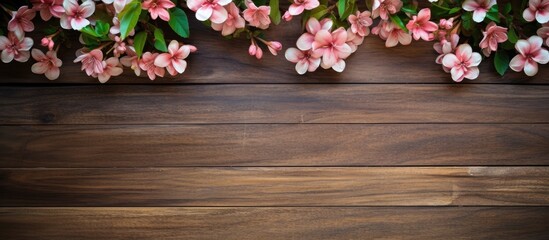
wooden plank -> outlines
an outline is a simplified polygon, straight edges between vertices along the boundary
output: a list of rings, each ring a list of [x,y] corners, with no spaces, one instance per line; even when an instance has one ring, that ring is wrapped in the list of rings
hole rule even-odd
[[[0,206],[408,206],[495,205],[499,206],[518,205],[549,205],[549,167],[385,167],[366,168],[362,167],[281,167],[209,168],[148,168],[62,169],[0,169],[0,191],[4,195],[0,200]]]
[[[0,124],[150,124],[193,123],[549,123],[549,86],[533,85],[372,85],[338,85],[316,84],[299,85],[289,84],[267,85],[207,85],[165,86],[161,88],[151,88],[147,86],[120,86],[35,87],[0,87],[0,112],[5,113],[0,119]]]
[[[166,167],[189,166],[372,166],[405,165],[549,165],[549,124],[377,124],[371,125],[351,124],[230,124],[226,125],[85,125],[0,126],[0,167]]]
[[[266,83],[327,83],[452,83],[450,75],[444,72],[441,66],[435,63],[436,53],[433,49],[433,42],[414,42],[411,46],[391,48],[385,48],[384,42],[375,36],[368,36],[359,50],[347,60],[347,69],[341,74],[331,70],[322,70],[302,76],[298,75],[294,70],[295,65],[285,60],[283,52],[276,57],[272,56],[267,52],[261,62],[248,55],[247,50],[250,43],[245,39],[227,41],[220,34],[204,26],[195,19],[191,18],[192,35],[191,39],[174,38],[196,45],[199,50],[188,58],[188,68],[183,75],[151,81],[144,77],[136,77],[131,70],[127,68],[122,76],[111,79],[109,83]],[[29,69],[33,62],[23,63],[0,64],[0,83],[39,83],[46,84],[69,83],[98,83],[97,79],[86,76],[80,69],[80,65],[73,63],[74,53],[80,46],[75,39],[71,49],[61,49],[59,55],[63,61],[63,68],[60,78],[55,81],[48,81],[45,77],[32,74]],[[463,83],[526,83],[549,84],[549,67],[541,65],[539,73],[533,78],[528,78],[523,74],[510,71],[505,77],[500,77],[493,68],[492,59],[486,59],[480,66],[481,73],[479,79],[472,81],[467,81]],[[301,33],[300,21],[296,20],[289,23],[285,22],[268,32],[267,39],[278,40],[284,45],[284,49],[294,46]],[[406,66],[406,71],[395,71],[395,66]]]
[[[549,239],[547,224],[549,218],[549,209],[545,207],[522,207],[488,208],[483,207],[439,208],[426,207],[386,208],[351,207],[341,208],[222,208],[0,208],[0,235],[5,239],[240,239],[380,239],[522,239]]]

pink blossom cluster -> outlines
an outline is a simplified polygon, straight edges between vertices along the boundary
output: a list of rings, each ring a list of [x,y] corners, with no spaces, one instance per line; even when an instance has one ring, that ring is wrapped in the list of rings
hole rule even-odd
[[[356,47],[362,43],[364,37],[350,30],[346,30],[342,27],[332,30],[333,21],[327,18],[320,21],[314,18],[310,18],[306,25],[307,32],[303,33],[297,41],[297,48],[288,48],[285,54],[286,59],[291,62],[296,63],[296,71],[300,74],[307,72],[313,72],[320,66],[325,69],[332,69],[338,72],[342,72],[345,68],[346,64],[344,60],[353,52],[356,51]],[[366,30],[361,32],[365,34]],[[358,27],[356,31],[358,32]]]

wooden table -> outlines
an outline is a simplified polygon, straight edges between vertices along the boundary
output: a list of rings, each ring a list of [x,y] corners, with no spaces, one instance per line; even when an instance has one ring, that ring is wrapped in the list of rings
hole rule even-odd
[[[435,62],[431,43],[413,43],[412,47],[385,49],[381,40],[371,36],[349,61],[345,72],[320,71],[300,77],[293,70],[294,65],[279,57],[266,56],[261,62],[247,55],[247,40],[228,41],[195,22],[190,41],[200,50],[189,58],[189,70],[180,77],[151,81],[133,76],[131,71],[100,86],[95,79],[87,78],[72,61],[74,48],[61,53],[65,60],[61,78],[54,82],[30,73],[30,64],[0,64],[0,239],[332,239],[411,238],[415,239],[472,238],[499,239],[549,239],[549,67],[543,67],[536,78],[527,79],[521,74],[513,73],[501,78],[496,75],[491,63],[482,63],[480,79],[457,84]],[[281,40],[286,48],[294,45],[301,29],[295,24],[285,24],[288,30],[271,32],[269,38]]]

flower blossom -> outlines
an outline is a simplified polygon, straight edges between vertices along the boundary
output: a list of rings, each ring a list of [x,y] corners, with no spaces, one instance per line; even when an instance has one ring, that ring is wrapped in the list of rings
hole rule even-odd
[[[168,0],[145,0],[142,4],[142,9],[147,10],[148,10],[152,19],[157,19],[159,16],[162,20],[167,21],[171,20],[170,19],[170,15],[168,11],[166,10],[175,7],[175,5],[172,1]]]
[[[248,50],[249,55],[254,56],[258,59],[261,59],[263,55],[263,52],[261,48],[252,40],[252,44],[250,46]]]
[[[439,24],[439,30],[437,31],[438,39],[440,40],[444,39],[449,35],[454,34],[451,32],[452,33],[448,33],[448,30],[450,30],[453,28],[453,24],[454,18],[451,18],[447,19],[440,19]]]
[[[293,0],[293,2],[290,6],[288,10],[288,13],[293,16],[296,16],[300,14],[305,10],[311,10],[319,6],[320,4],[318,0]]]
[[[212,22],[211,26],[214,30],[222,32],[220,33],[224,36],[230,35],[234,33],[237,29],[244,28],[245,26],[245,21],[240,15],[240,11],[238,7],[232,2],[225,6],[225,8],[228,13],[227,19],[222,23],[214,23]]]
[[[439,53],[439,55],[435,60],[436,63],[442,65],[442,61],[445,56],[450,53],[454,52],[459,42],[459,35],[457,34],[452,34],[450,37],[450,42],[446,39],[441,39],[441,41],[434,44],[433,48],[434,48],[437,53]],[[450,69],[446,67],[443,64],[443,70],[446,72],[450,72]]]
[[[490,8],[496,4],[496,0],[467,0],[463,3],[462,8],[465,10],[470,12],[473,11],[473,20],[478,23],[482,22]]]
[[[329,30],[331,29],[333,24],[332,20],[328,18],[324,19],[320,22],[315,18],[310,18],[307,22],[306,26],[305,27],[307,32],[303,33],[298,39],[296,44],[299,49],[304,51],[312,48],[312,44],[314,41],[315,36],[318,31],[323,30]]]
[[[11,62],[13,60],[20,62],[26,62],[30,57],[29,51],[33,45],[33,41],[30,37],[18,38],[13,32],[9,32],[7,37],[5,36],[0,36],[0,42],[1,58],[2,62],[7,63]]]
[[[461,44],[456,48],[455,53],[449,53],[444,56],[442,62],[445,67],[449,68],[452,78],[456,82],[461,82],[465,78],[473,80],[477,78],[479,74],[478,66],[482,59],[481,55],[479,53],[473,52],[471,46],[468,44]]]
[[[87,18],[91,16],[95,11],[95,5],[94,1],[84,1],[80,6],[76,0],[64,0],[63,5],[65,12],[61,17],[60,22],[61,27],[65,29],[70,29],[79,30],[89,25],[90,21]]]
[[[307,72],[314,72],[320,65],[321,59],[312,55],[312,50],[303,51],[296,48],[288,48],[285,53],[285,58],[289,61],[296,64],[295,69],[298,74],[302,75]]]
[[[385,47],[394,47],[399,43],[403,45],[409,45],[412,40],[412,36],[390,21],[381,21],[372,31],[373,33],[379,35],[381,39],[386,40]]]
[[[371,17],[371,13],[368,11],[361,12],[357,10],[356,15],[349,15],[348,20],[351,25],[350,29],[351,29],[353,33],[357,34],[363,37],[369,35],[370,31],[369,26],[371,26],[373,22],[372,18]]]
[[[400,11],[401,7],[403,6],[403,2],[400,0],[374,0],[372,7],[372,14],[373,18],[377,18],[379,16],[384,20],[388,20],[390,15],[394,14]]]
[[[131,2],[131,0],[102,0],[104,3],[109,4],[113,4],[113,6],[115,10],[116,13],[120,13],[124,8],[127,4]]]
[[[482,32],[484,36],[479,45],[482,50],[484,55],[487,56],[491,55],[491,51],[497,51],[498,45],[498,43],[506,42],[508,38],[507,33],[507,28],[497,26],[495,22],[491,22],[486,26],[486,31],[482,31]]]
[[[261,29],[267,29],[271,21],[269,16],[270,12],[270,6],[262,6],[258,7],[250,0],[245,0],[245,3],[247,7],[247,9],[243,11],[243,13],[244,19],[250,23],[250,25]]]
[[[122,74],[123,70],[120,66],[119,58],[115,57],[111,57],[104,61],[103,60],[103,65],[104,67],[102,72],[97,74],[98,79],[100,83],[104,83],[108,81],[112,76],[118,76]]]
[[[313,54],[316,56],[322,56],[321,66],[326,69],[331,68],[338,72],[342,72],[345,67],[345,63],[343,59],[347,58],[351,54],[352,50],[350,46],[346,43],[347,37],[347,31],[342,27],[341,27],[331,32],[327,30],[321,30],[316,33],[312,46]]]
[[[31,66],[31,71],[36,74],[44,74],[48,80],[54,80],[58,78],[60,74],[60,70],[59,69],[62,65],[62,60],[58,59],[55,51],[51,50],[44,54],[41,50],[34,48],[31,52],[32,57],[38,62]]]
[[[515,49],[520,53],[511,60],[509,65],[511,69],[517,72],[524,71],[527,76],[533,76],[537,74],[538,70],[538,63],[545,64],[549,62],[549,51],[541,47],[543,40],[538,36],[532,36],[526,40],[520,39],[515,45]]]
[[[12,11],[12,19],[8,23],[8,30],[14,32],[18,38],[23,38],[25,32],[30,32],[34,30],[34,25],[31,20],[35,17],[36,13],[33,9],[29,9],[28,6],[22,6],[16,11]]]
[[[157,53],[145,52],[142,56],[139,62],[139,67],[144,71],[146,71],[148,76],[150,80],[155,80],[156,76],[163,77],[165,73],[165,68],[159,67],[158,66],[154,64],[156,58],[158,57],[159,53]]]
[[[414,39],[417,40],[422,39],[426,41],[432,41],[434,38],[433,32],[438,30],[438,25],[430,20],[431,16],[431,12],[429,8],[421,9],[417,15],[412,16],[412,19],[407,23],[406,28],[411,31]]]
[[[228,17],[228,13],[224,6],[228,5],[232,0],[187,0],[187,6],[192,10],[196,12],[195,17],[201,21],[205,21],[209,19],[212,23],[221,24],[226,21]]]
[[[266,46],[267,45],[269,51],[275,56],[277,55],[278,51],[281,51],[282,49],[282,44],[280,42],[276,41],[268,41],[270,42],[265,42]]]
[[[538,37],[539,36],[543,39],[545,39],[545,45],[549,46],[549,24],[544,24],[543,27],[539,28],[536,33],[537,33]]]
[[[41,45],[45,47],[48,47],[48,50],[52,50],[54,46],[55,43],[54,42],[52,38],[53,37],[45,37],[41,39]]]
[[[39,11],[41,18],[45,21],[46,21],[50,20],[52,16],[59,18],[60,18],[65,11],[65,10],[62,5],[63,4],[63,0],[32,0],[33,8],[34,10]]]
[[[347,38],[346,42],[351,48],[351,53],[354,53],[358,48],[358,46],[362,44],[364,40],[365,37],[361,36],[357,34],[353,33],[351,29],[347,29]]]
[[[526,21],[531,22],[535,20],[540,23],[543,24],[548,22],[549,20],[549,0],[529,0],[529,2],[528,7],[524,10],[523,15],[523,17]]]
[[[139,66],[139,62],[140,62],[137,56],[133,47],[134,46],[128,46],[126,50],[126,56],[124,56],[120,58],[120,62],[123,66],[128,67],[135,71],[134,72],[136,76],[140,76],[141,72],[141,68]]]
[[[176,40],[172,40],[168,47],[168,53],[163,53],[157,56],[155,60],[154,59],[154,64],[159,67],[163,68],[165,67],[170,74],[174,76],[178,73],[182,73],[186,70],[187,62],[183,59],[186,59],[190,53],[196,51],[196,47],[192,45],[188,45],[180,44]]]
[[[74,61],[75,63],[80,62],[82,63],[81,70],[85,71],[88,76],[94,76],[103,72],[104,67],[103,63],[103,52],[99,49],[94,49],[87,53],[85,53],[77,52],[77,57]]]

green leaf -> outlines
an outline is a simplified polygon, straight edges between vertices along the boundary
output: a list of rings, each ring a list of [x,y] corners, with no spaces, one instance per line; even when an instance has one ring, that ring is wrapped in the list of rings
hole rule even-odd
[[[110,25],[106,22],[100,21],[102,20],[97,20],[96,22],[95,29],[95,33],[96,33],[98,37],[105,36],[109,33]]]
[[[163,32],[160,28],[156,28],[154,31],[154,47],[158,50],[163,52],[167,52],[168,51],[167,46],[165,41]]]
[[[461,9],[461,7],[453,7],[455,8],[449,9],[451,10],[447,13],[452,14],[459,12]]]
[[[462,25],[465,30],[471,30],[473,26],[472,14],[471,12],[467,12],[462,15]]]
[[[130,32],[134,29],[137,24],[140,15],[142,10],[141,7],[141,2],[137,0],[133,0],[133,1],[126,5],[124,9],[120,12],[118,17],[120,21],[120,28],[121,38],[124,39],[127,37]]]
[[[271,9],[270,13],[270,17],[274,24],[278,25],[279,24],[281,20],[281,16],[279,4],[279,0],[270,0],[269,3],[269,5]]]
[[[514,45],[519,39],[519,38],[513,26],[512,25],[509,27],[508,38],[509,42],[513,43]]]
[[[338,11],[338,15],[339,15],[341,19],[343,15],[346,8],[346,2],[348,1],[344,0],[338,0],[337,7]]]
[[[495,55],[494,60],[494,66],[497,72],[502,76],[503,76],[509,67],[509,65],[510,61],[509,56],[506,51],[502,50],[498,50]]]
[[[448,8],[437,4],[431,4],[431,8],[430,8],[432,16],[435,17],[441,17],[447,14],[452,10]]]
[[[345,10],[341,16],[340,14],[340,20],[344,21],[352,14],[356,12],[356,7],[355,0],[345,0],[347,1]]]
[[[417,10],[409,7],[410,6],[405,6],[401,8],[402,11],[406,13],[411,13],[409,14],[415,15],[417,14]]]
[[[146,31],[142,31],[138,33],[137,33],[134,38],[134,45],[135,51],[138,57],[139,58],[140,58],[143,52],[144,47],[146,42],[147,37],[147,33]]]
[[[324,5],[320,5],[320,6],[310,11],[311,17],[313,17],[317,19],[320,19],[325,16],[328,12],[328,10],[326,6]],[[305,18],[304,19],[305,21]]]
[[[398,26],[403,30],[406,32],[408,32],[408,30],[405,25],[401,18],[399,16],[395,15],[390,15],[391,21]]]
[[[512,9],[512,5],[511,2],[506,3],[504,6],[503,4],[503,9],[502,13],[504,14],[508,14],[510,13]]]
[[[100,35],[98,35],[91,25],[89,25],[85,27],[80,30],[81,32],[89,35],[95,37],[100,37]]]
[[[174,32],[175,32],[180,36],[186,38],[190,37],[189,25],[187,16],[183,10],[177,7],[175,8],[170,9],[169,14],[170,12],[170,19],[168,23]]]
[[[495,5],[494,6],[490,8],[486,15],[486,18],[493,21],[497,23],[499,23],[499,16],[498,7],[499,6]]]

